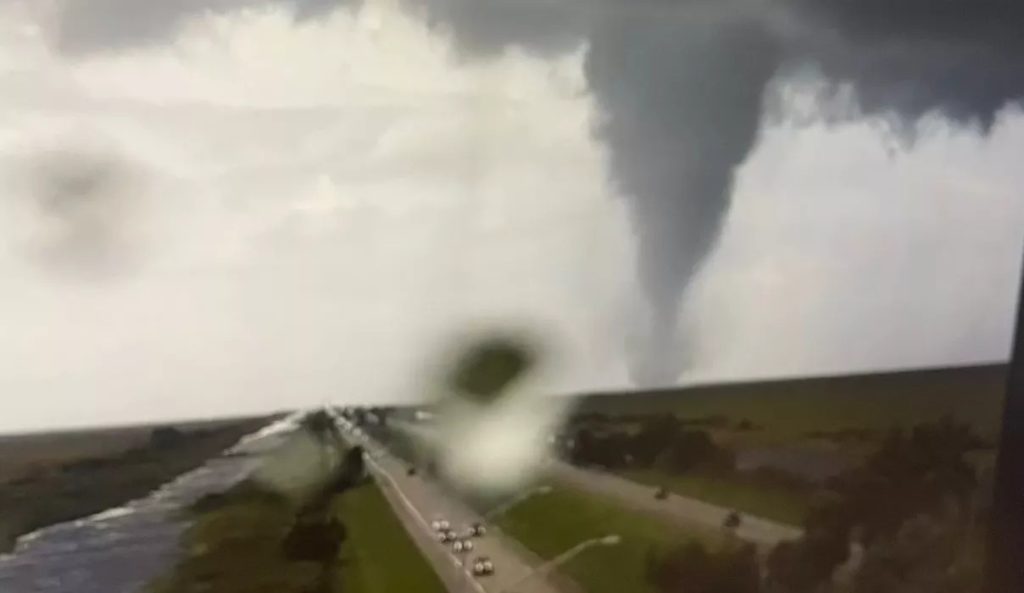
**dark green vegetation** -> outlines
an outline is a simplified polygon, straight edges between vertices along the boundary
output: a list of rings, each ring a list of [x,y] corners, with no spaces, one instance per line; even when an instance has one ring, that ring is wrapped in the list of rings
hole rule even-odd
[[[752,593],[760,590],[759,564],[756,549],[752,546],[730,541],[714,549],[700,543],[691,541],[676,547],[658,557],[651,557],[647,567],[647,580],[659,591],[670,593]]]
[[[117,450],[113,437],[99,438],[104,444],[102,456],[90,457],[75,456],[70,460],[35,461],[30,471],[24,471],[0,486],[0,551],[10,549],[18,536],[42,527],[87,516],[143,496],[171,479],[196,467],[268,422],[266,417],[175,428],[169,427],[145,428],[145,439],[134,429],[128,429],[122,443],[131,443]],[[19,440],[51,439],[53,450],[59,450],[60,435],[35,435],[5,439],[8,447],[16,448]],[[87,432],[69,435],[70,440],[87,442]]]
[[[597,454],[569,456],[576,463],[602,466],[637,481],[663,487],[674,492],[782,522],[800,525],[808,512],[814,490],[824,479],[861,463],[884,442],[891,429],[911,427],[947,417],[967,426],[976,436],[978,446],[969,457],[976,468],[990,463],[999,428],[1006,374],[1004,365],[960,368],[694,387],[633,394],[608,394],[584,398],[576,412],[569,434],[582,437],[587,448],[596,443]],[[676,418],[678,434],[689,434],[684,444],[679,437],[664,438],[670,422],[665,416]],[[656,441],[663,448],[652,455]]]
[[[447,379],[450,386],[457,392],[480,403],[489,403],[499,398],[503,391],[533,366],[536,361],[536,352],[523,340],[513,336],[494,335],[485,337],[470,345],[456,361]]]
[[[360,486],[344,494],[335,506],[341,519],[348,528],[349,542],[342,550],[342,574],[343,590],[347,593],[390,593],[394,592],[441,593],[446,589],[417,549],[392,511],[387,501],[376,485],[369,483]]]
[[[389,593],[395,591],[441,593],[445,588],[415,547],[376,486],[371,483],[363,483],[331,498],[327,507],[333,530],[299,529],[300,513],[282,499],[248,488],[228,493],[216,508],[199,508],[184,541],[186,555],[170,575],[151,587],[152,593],[182,593],[202,590],[220,593],[334,593]],[[331,553],[329,558],[318,558],[320,548]],[[324,535],[332,537],[334,542],[319,543]]]
[[[796,525],[802,522],[809,504],[812,486],[808,481],[783,471],[761,468],[749,471],[737,471],[735,451],[709,430],[688,425],[671,413],[648,414],[640,419],[625,421],[589,416],[574,422],[573,441],[567,452],[568,460],[576,465],[598,467],[637,481],[754,515]]]
[[[862,464],[830,479],[818,495],[804,522],[804,536],[799,540],[777,544],[768,554],[760,569],[751,549],[727,546],[714,552],[690,544],[650,560],[647,579],[662,593],[974,593],[982,589],[983,536],[990,514],[988,478],[978,473],[967,457],[982,443],[969,426],[946,419],[892,432]]]
[[[621,543],[613,546],[593,546],[560,568],[588,593],[621,593],[625,591],[640,593],[658,590],[645,578],[651,556],[658,556],[679,543],[693,539],[695,535],[683,533],[671,526],[642,514],[629,511],[614,501],[565,487],[557,487],[547,494],[539,494],[514,507],[497,519],[498,525],[509,535],[521,542],[542,558],[550,559],[587,540],[613,534],[621,536]],[[712,536],[701,534],[706,539]]]
[[[376,486],[366,479],[362,448],[354,447],[343,451],[341,464],[311,480],[317,485],[303,501],[273,493],[252,482],[246,482],[226,493],[211,494],[191,507],[192,523],[182,541],[185,554],[173,571],[150,588],[153,593],[183,593],[195,591],[214,591],[218,593],[368,593],[399,591],[443,592],[443,586],[412,543]],[[302,422],[303,429],[310,431],[324,447],[344,448],[331,422],[326,422],[323,414],[313,413]]]
[[[607,468],[657,467],[678,472],[683,472],[695,469],[731,469],[735,463],[735,455],[730,449],[720,446],[706,430],[688,428],[676,416],[669,414],[650,414],[631,427],[611,422],[597,425],[592,424],[581,426],[575,430],[573,444],[569,451],[570,461],[580,465],[592,465]]]
[[[947,419],[932,423],[922,423],[907,431],[893,431],[863,464],[830,480],[806,519],[804,539],[778,545],[768,559],[768,584],[772,590],[787,593],[809,593],[834,580],[837,568],[848,560],[851,541],[866,549],[864,562],[853,569],[848,579],[855,593],[893,593],[915,591],[974,591],[980,589],[982,567],[974,550],[989,513],[991,491],[987,476],[980,475],[967,455],[984,444],[966,425]]]
[[[986,366],[716,385],[623,394],[604,394],[585,397],[578,409],[582,413],[623,414],[645,414],[653,412],[672,412],[687,420],[702,420],[711,427],[726,428],[735,433],[747,433],[747,438],[783,439],[824,437],[823,440],[856,438],[857,433],[882,434],[893,426],[908,427],[920,422],[933,421],[949,416],[970,424],[983,438],[993,438],[1000,425],[1007,369],[1004,365]]]
[[[184,537],[184,557],[171,574],[154,585],[151,590],[156,593],[181,593],[206,590],[221,593],[288,593],[312,589],[321,577],[321,566],[315,562],[290,562],[284,559],[283,544],[295,521],[295,511],[281,499],[251,490],[241,489],[224,497],[215,506],[206,501],[197,510],[198,514]]]

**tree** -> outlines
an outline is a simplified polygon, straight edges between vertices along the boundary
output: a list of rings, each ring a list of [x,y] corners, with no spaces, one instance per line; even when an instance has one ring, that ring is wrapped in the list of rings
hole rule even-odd
[[[812,592],[832,577],[837,567],[848,560],[852,533],[869,554],[882,554],[885,549],[894,538],[899,539],[909,524],[921,517],[935,517],[948,512],[967,517],[974,511],[972,492],[977,488],[977,477],[965,454],[981,443],[966,425],[958,424],[947,418],[937,422],[919,424],[910,431],[895,430],[889,433],[877,450],[867,457],[863,465],[842,474],[828,483],[829,491],[814,504],[805,521],[804,535],[801,540],[779,545],[772,551],[767,562],[769,590],[796,593]],[[902,550],[909,552],[914,545],[907,544]]]
[[[360,446],[354,446],[346,452],[341,465],[341,472],[346,478],[349,484],[353,485],[361,481],[366,477],[365,458],[365,450]]]
[[[983,565],[979,555],[964,554],[964,547],[971,544],[965,541],[964,525],[955,514],[949,513],[942,516],[919,516],[905,522],[894,536],[878,542],[867,550],[862,563],[853,580],[854,593],[960,593],[980,591],[983,583]]]
[[[185,440],[185,435],[181,430],[173,426],[167,426],[165,427],[159,427],[153,430],[150,435],[150,441],[151,445],[157,448],[164,448],[178,445]]]
[[[302,426],[317,438],[325,441],[336,442],[340,437],[340,432],[334,419],[326,410],[317,410],[306,415],[301,422]]]
[[[678,432],[662,453],[660,462],[668,469],[680,473],[690,471],[698,467],[721,469],[733,469],[735,464],[735,455],[732,451],[717,444],[707,432],[702,430],[691,430]]]

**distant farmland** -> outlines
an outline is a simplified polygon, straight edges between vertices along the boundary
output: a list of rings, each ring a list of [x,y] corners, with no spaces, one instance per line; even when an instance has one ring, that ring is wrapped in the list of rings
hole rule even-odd
[[[683,418],[700,419],[727,419],[731,422],[747,421],[775,435],[792,437],[818,431],[857,429],[884,430],[894,426],[906,426],[948,415],[974,426],[979,433],[991,437],[999,432],[1008,369],[1006,365],[981,366],[744,383],[725,384],[639,392],[594,394],[582,397],[578,413],[635,414],[672,412]]]

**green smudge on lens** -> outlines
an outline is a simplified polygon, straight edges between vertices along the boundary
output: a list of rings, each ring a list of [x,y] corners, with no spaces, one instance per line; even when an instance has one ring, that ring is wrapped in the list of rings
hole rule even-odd
[[[456,392],[462,396],[481,404],[491,404],[498,400],[507,387],[524,374],[535,362],[534,352],[525,342],[511,337],[495,336],[481,340],[467,349],[458,359],[449,377],[449,382]]]

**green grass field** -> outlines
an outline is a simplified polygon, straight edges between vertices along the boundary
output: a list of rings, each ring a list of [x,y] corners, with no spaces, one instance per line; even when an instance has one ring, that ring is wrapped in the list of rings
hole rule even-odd
[[[198,515],[186,533],[183,542],[183,557],[169,574],[159,580],[147,590],[156,593],[182,593],[205,590],[221,593],[300,593],[313,585],[319,572],[317,565],[304,562],[287,562],[281,555],[281,542],[291,525],[293,513],[286,504],[269,500],[246,498],[232,501],[219,508]]]
[[[673,475],[653,470],[624,472],[623,477],[641,483],[657,486],[662,486],[675,493],[736,510],[766,519],[797,526],[802,525],[810,504],[810,494],[789,488],[744,482],[740,479],[699,474],[681,475]]]
[[[334,505],[348,530],[350,542],[342,551],[342,590],[346,593],[388,593],[399,592],[422,593],[443,593],[445,588],[433,570],[422,556],[392,511],[387,501],[376,485],[369,483],[345,493]]]
[[[219,593],[306,593],[316,583],[320,570],[318,564],[285,560],[282,553],[282,542],[294,519],[294,511],[284,502],[258,497],[240,497],[217,508],[198,514],[187,532],[184,541],[184,557],[172,572],[148,588],[153,593],[182,593],[196,591],[215,591]],[[337,593],[388,593],[396,591],[413,591],[417,593],[443,593],[445,588],[408,536],[375,484],[368,483],[337,496],[331,507],[347,528],[348,537],[341,550],[337,575],[333,587]]]
[[[685,418],[726,417],[735,422],[745,419],[761,426],[760,435],[767,440],[785,440],[805,436],[809,431],[860,428],[880,430],[938,419],[946,414],[970,424],[982,435],[992,437],[999,432],[1006,382],[1007,367],[1000,365],[931,370],[700,386],[645,392],[599,394],[585,397],[580,404],[580,411],[639,414],[657,412],[673,412]]]
[[[556,487],[550,493],[536,496],[513,508],[496,521],[503,531],[521,542],[542,558],[552,558],[586,540],[616,533],[623,539],[616,546],[597,546],[586,550],[562,567],[561,571],[570,577],[588,593],[645,593],[655,591],[646,581],[645,568],[649,554],[661,552],[671,546],[696,537],[642,514],[630,512],[612,501],[564,487]],[[701,536],[710,540],[712,535]]]

